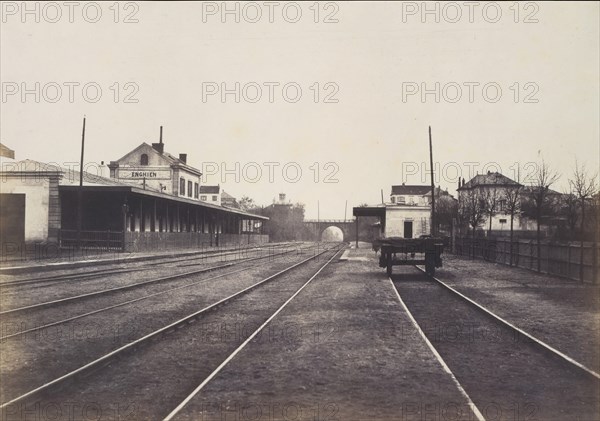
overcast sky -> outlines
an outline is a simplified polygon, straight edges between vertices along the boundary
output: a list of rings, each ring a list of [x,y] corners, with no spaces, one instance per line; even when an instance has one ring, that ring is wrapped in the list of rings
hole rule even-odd
[[[79,162],[82,115],[87,115],[85,163],[116,160],[142,142],[158,142],[159,126],[164,126],[165,150],[173,154],[188,153],[188,162],[209,174],[205,184],[220,184],[233,196],[247,195],[266,206],[282,191],[290,200],[306,204],[307,218],[316,218],[318,200],[321,218],[343,218],[346,200],[350,217],[352,205],[380,203],[382,188],[387,199],[392,183],[428,184],[428,125],[432,126],[434,153],[440,184],[455,194],[457,172],[467,179],[478,171],[497,170],[512,178],[527,177],[542,154],[547,163],[564,175],[554,189],[565,189],[576,159],[596,172],[599,165],[599,2],[561,4],[539,2],[480,5],[429,3],[430,13],[424,13],[422,2],[289,4],[227,3],[232,12],[224,15],[222,2],[166,3],[77,4],[71,11],[62,1],[51,5],[33,2],[25,14],[21,2],[3,2],[1,32],[1,141],[16,151],[17,158],[62,163]]]

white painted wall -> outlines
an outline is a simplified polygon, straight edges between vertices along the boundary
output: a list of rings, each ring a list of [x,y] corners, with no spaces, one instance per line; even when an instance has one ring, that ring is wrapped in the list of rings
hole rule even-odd
[[[0,181],[0,192],[7,194],[25,194],[25,241],[46,241],[48,237],[49,194],[49,180],[42,176],[4,175]]]
[[[386,209],[386,214],[385,237],[404,237],[404,221],[412,221],[413,229],[413,233],[412,238],[417,238],[421,235],[430,235],[431,211],[429,207],[415,206],[388,206]]]

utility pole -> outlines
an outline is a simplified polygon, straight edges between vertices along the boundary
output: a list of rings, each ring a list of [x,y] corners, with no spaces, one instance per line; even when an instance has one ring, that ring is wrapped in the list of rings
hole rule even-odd
[[[320,231],[320,204],[318,200],[317,203],[317,241],[321,242],[320,241],[320,235],[319,237]]]
[[[83,123],[82,136],[81,145],[80,168],[80,174],[79,187],[77,197],[77,235],[76,233],[77,241],[77,250],[81,250],[82,242],[81,234],[82,228],[82,204],[83,182],[83,170],[84,150],[85,134],[86,118],[84,114]]]
[[[346,199],[345,206],[344,221],[345,224],[347,220],[347,201]]]
[[[435,191],[434,174],[434,170],[432,148],[432,143],[431,126],[429,126],[429,141],[430,157],[431,179],[431,192],[432,196],[431,209],[431,225],[430,232],[433,237],[437,236],[436,235],[436,231],[435,210]]]

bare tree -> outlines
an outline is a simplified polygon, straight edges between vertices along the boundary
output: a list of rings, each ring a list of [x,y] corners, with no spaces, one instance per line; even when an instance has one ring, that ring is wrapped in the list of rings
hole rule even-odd
[[[472,237],[474,241],[476,228],[484,222],[485,218],[484,218],[486,210],[486,202],[482,193],[476,189],[469,189],[460,195],[459,206],[459,214],[461,218],[466,224],[472,228]]]
[[[548,200],[548,195],[550,188],[561,176],[547,164],[542,158],[535,171],[529,192],[530,198],[534,206],[537,229],[536,235],[537,245],[537,271],[541,272],[541,261],[540,257],[541,251],[541,237],[540,224],[544,208]]]
[[[582,237],[584,235],[585,213],[585,203],[595,194],[597,189],[596,180],[598,175],[589,176],[584,164],[580,166],[576,160],[575,165],[575,169],[573,173],[573,179],[569,181],[573,192],[576,196],[580,203],[581,213],[580,228]]]
[[[500,197],[499,193],[495,187],[486,190],[484,194],[485,206],[485,213],[488,219],[489,224],[487,236],[490,237],[492,228],[492,222],[493,218],[497,213]]]
[[[514,216],[520,211],[520,207],[521,185],[514,186],[508,187],[504,189],[505,210],[506,214],[510,215],[510,265],[514,264],[513,263],[513,246],[514,224]]]
[[[572,234],[575,232],[578,218],[578,212],[579,200],[573,190],[571,185],[569,191],[563,193],[563,201],[562,212],[561,212],[566,219],[570,234],[567,238],[571,238]]]
[[[569,180],[574,193],[580,202],[581,214],[580,234],[581,236],[580,268],[580,278],[583,282],[583,254],[584,256],[583,249],[585,214],[586,201],[592,198],[595,193],[597,188],[596,184],[597,174],[595,175],[589,176],[584,164],[580,166],[576,160],[575,165],[575,169],[573,175],[573,180]]]

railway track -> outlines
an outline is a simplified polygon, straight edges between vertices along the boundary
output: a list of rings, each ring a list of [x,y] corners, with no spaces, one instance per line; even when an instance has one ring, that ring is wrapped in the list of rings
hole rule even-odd
[[[99,399],[92,383],[108,380],[110,387],[101,389],[119,397],[118,387],[122,386],[124,391],[130,390],[132,376],[143,382],[145,377],[153,377],[155,383],[157,374],[151,367],[167,367],[181,370],[180,375],[197,384],[198,376],[188,368],[193,367],[201,371],[205,371],[210,368],[201,384],[205,384],[245,346],[330,262],[343,247],[334,246],[293,264],[242,289],[149,333],[71,371],[17,396],[11,398],[0,405],[0,409],[5,412],[31,402],[35,398],[39,398],[34,404],[50,399],[54,402],[65,402],[66,395],[75,391],[79,398],[84,394],[89,393]],[[222,343],[215,347],[197,342],[197,329],[202,327],[194,321],[223,317],[232,319],[239,316],[238,306],[246,307],[251,322],[260,326],[240,344],[233,344],[235,349],[231,350],[232,344]],[[200,356],[201,360],[194,365],[183,364],[186,359]],[[158,395],[149,401],[161,406],[164,404]],[[332,255],[323,265],[319,258],[324,255]],[[258,304],[248,309],[245,300],[249,300]],[[311,270],[312,276],[307,280],[302,271]],[[171,394],[171,389],[161,383],[162,395],[167,389]],[[189,396],[184,390],[176,392],[177,396]],[[138,371],[134,368],[141,363],[145,369]],[[179,383],[180,377],[170,378],[171,382]],[[164,359],[166,354],[172,360],[173,366]],[[123,381],[115,380],[115,372]]]
[[[86,270],[73,273],[63,273],[54,275],[29,278],[22,278],[4,281],[0,281],[0,289],[27,286],[38,284],[49,285],[63,283],[75,280],[79,281],[87,279],[95,279],[100,277],[154,269],[158,266],[173,267],[186,267],[204,264],[213,259],[222,259],[225,257],[265,251],[269,253],[281,248],[288,248],[295,243],[279,243],[271,245],[261,245],[254,247],[241,248],[236,250],[220,251],[204,251],[199,255],[195,255],[176,258],[170,258],[168,257],[148,262],[142,262],[118,263],[116,268]],[[199,263],[183,263],[186,262],[193,262],[198,260],[203,260]]]
[[[249,258],[236,259],[236,261],[217,266],[190,271],[178,273],[171,275],[158,277],[148,280],[111,288],[76,295],[34,304],[14,308],[0,311],[0,316],[21,312],[43,307],[54,306],[65,303],[102,295],[125,291],[130,289],[152,284],[191,276],[233,266],[234,264],[244,263],[267,258],[272,258],[290,253],[301,249],[289,249],[281,252]]]
[[[472,402],[472,408],[461,408],[460,419],[525,419],[562,420],[567,419],[590,420],[600,419],[597,397],[600,392],[600,375],[572,358],[510,323],[483,306],[436,278],[427,276],[421,268],[415,266],[416,270],[391,277],[390,281],[395,288],[402,305],[413,319],[419,330],[431,345],[440,362],[456,380],[458,386]]]
[[[129,290],[159,283],[183,279],[196,275],[208,273],[232,267],[236,265],[260,260],[280,257],[296,251],[307,251],[310,247],[300,249],[286,250],[266,256],[242,259],[236,262],[168,276],[156,278],[151,280],[79,295],[12,309],[0,312],[3,317],[5,323],[20,324],[14,320],[6,319],[6,315],[13,315],[17,313],[24,313],[26,324],[32,324],[30,312],[34,310],[39,310],[50,307],[55,307],[86,299],[90,299],[117,293],[121,293]],[[155,292],[107,306],[50,322],[41,323],[34,327],[0,335],[0,342],[23,335],[29,334],[62,324],[82,319],[89,316],[163,295],[211,281],[254,268],[262,264],[258,263],[253,265],[222,274],[187,283]]]

